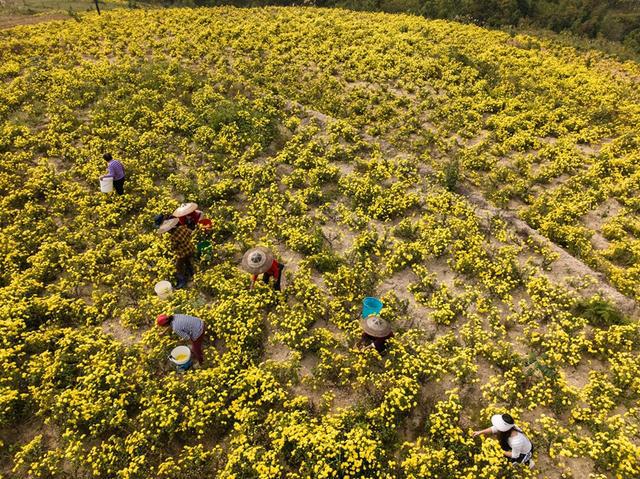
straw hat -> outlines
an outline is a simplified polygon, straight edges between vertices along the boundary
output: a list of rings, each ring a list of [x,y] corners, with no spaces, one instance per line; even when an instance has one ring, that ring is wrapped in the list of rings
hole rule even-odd
[[[172,215],[177,218],[185,216],[197,210],[198,206],[196,203],[190,202],[188,203],[184,203],[179,206],[173,213]]]
[[[366,333],[371,336],[378,338],[383,338],[387,336],[392,332],[391,327],[387,321],[383,319],[376,315],[368,315],[365,319],[361,319],[360,322],[361,326]]]
[[[500,431],[504,432],[509,430],[513,428],[514,426],[513,418],[509,415],[505,414],[503,415],[497,414],[492,416],[491,421],[493,426]],[[508,419],[512,422],[507,422]]]
[[[174,228],[179,223],[179,219],[177,218],[172,218],[162,222],[158,229],[158,234],[162,234],[167,232]]]
[[[256,247],[247,251],[242,258],[241,267],[246,271],[253,274],[260,274],[265,272],[270,269],[273,261],[273,255],[267,248],[261,247]]]

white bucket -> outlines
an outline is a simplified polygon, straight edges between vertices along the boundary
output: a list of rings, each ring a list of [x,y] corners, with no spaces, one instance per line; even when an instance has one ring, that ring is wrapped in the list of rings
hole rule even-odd
[[[159,298],[165,300],[169,298],[173,292],[172,284],[168,281],[164,280],[159,282],[155,285],[154,289]]]
[[[102,193],[108,193],[112,191],[113,189],[113,177],[108,177],[100,179],[100,189]]]
[[[170,354],[169,358],[172,363],[181,369],[188,369],[191,363],[191,351],[189,347],[185,346],[178,346],[173,349]]]

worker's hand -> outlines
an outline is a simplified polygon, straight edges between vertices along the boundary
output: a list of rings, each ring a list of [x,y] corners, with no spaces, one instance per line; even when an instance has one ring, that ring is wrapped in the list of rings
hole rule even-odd
[[[481,434],[481,431],[473,431],[472,433],[472,437],[475,437]]]

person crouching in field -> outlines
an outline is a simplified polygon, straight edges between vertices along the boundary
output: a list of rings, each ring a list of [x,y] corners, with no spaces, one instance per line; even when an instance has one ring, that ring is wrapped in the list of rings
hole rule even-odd
[[[473,436],[493,434],[497,434],[500,445],[509,461],[522,464],[528,464],[530,468],[534,468],[534,462],[532,458],[533,446],[531,442],[519,427],[515,425],[514,419],[508,414],[498,414],[491,417],[492,426],[486,429],[473,432]]]
[[[393,335],[392,329],[389,323],[385,320],[376,315],[370,315],[365,318],[360,320],[360,324],[363,330],[362,336],[358,346],[361,348],[368,348],[373,347],[381,354],[386,350],[386,343]]]
[[[124,195],[124,190],[125,172],[124,167],[120,161],[113,159],[111,153],[104,153],[103,158],[107,163],[107,174],[100,177],[100,179],[111,177],[113,178],[113,185],[115,190],[118,195]]]
[[[188,340],[192,343],[190,348],[197,363],[202,364],[203,360],[203,343],[205,336],[205,323],[200,319],[196,317],[182,314],[166,315],[157,315],[156,324],[161,327],[166,327],[170,326],[172,331],[184,340]]]
[[[193,258],[195,254],[195,248],[192,239],[192,231],[185,225],[180,225],[178,218],[172,218],[162,221],[158,229],[158,234],[169,233],[170,237],[172,250],[175,256],[176,266],[177,289],[184,288],[192,277],[194,273],[193,262]]]
[[[202,211],[198,210],[198,204],[191,202],[189,203],[185,203],[181,205],[172,213],[172,217],[178,218],[180,225],[186,225],[189,229],[194,230],[198,224],[203,218],[204,216]]]
[[[264,283],[269,283],[269,278],[274,277],[274,289],[281,292],[281,283],[283,272],[285,265],[275,260],[273,255],[267,248],[261,247],[257,247],[249,250],[244,254],[241,264],[242,269],[252,274],[250,289],[253,289],[257,280],[259,274],[263,274],[263,279]]]

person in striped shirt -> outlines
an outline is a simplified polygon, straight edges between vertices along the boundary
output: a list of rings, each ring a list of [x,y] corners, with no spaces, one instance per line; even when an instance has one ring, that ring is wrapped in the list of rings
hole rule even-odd
[[[200,319],[193,316],[182,314],[178,314],[168,315],[162,314],[156,317],[156,324],[161,327],[166,327],[170,326],[172,331],[181,338],[191,342],[191,350],[196,361],[201,365],[203,361],[203,343],[205,336],[205,323]]]
[[[100,179],[111,177],[113,178],[113,182],[114,188],[119,196],[124,194],[124,190],[125,172],[124,167],[120,161],[113,159],[111,153],[104,153],[103,158],[107,163],[107,174],[100,177]]]

